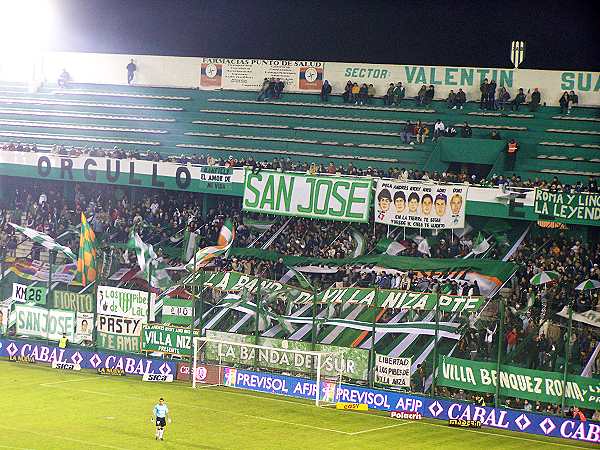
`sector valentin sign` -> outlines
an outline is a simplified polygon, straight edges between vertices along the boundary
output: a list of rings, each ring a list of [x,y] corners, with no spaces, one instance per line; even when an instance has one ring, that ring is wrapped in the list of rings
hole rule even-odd
[[[335,176],[316,176],[304,174],[282,173],[274,171],[263,171],[256,173],[246,169],[244,186],[243,209],[252,212],[327,220],[354,222],[368,222],[372,183],[372,179],[365,177],[359,178]]]

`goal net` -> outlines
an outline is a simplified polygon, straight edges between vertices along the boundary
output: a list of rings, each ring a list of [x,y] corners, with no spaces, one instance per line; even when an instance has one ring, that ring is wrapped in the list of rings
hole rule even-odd
[[[315,401],[315,406],[326,406],[334,404],[337,390],[342,381],[342,372],[336,369],[333,361],[342,356],[335,352],[308,351],[295,349],[277,348],[232,341],[220,340],[208,337],[195,337],[193,344],[193,354],[192,383],[193,387],[224,386],[237,387],[236,380],[232,379],[240,374],[239,370],[244,370],[303,378],[313,382],[310,392],[307,396]]]

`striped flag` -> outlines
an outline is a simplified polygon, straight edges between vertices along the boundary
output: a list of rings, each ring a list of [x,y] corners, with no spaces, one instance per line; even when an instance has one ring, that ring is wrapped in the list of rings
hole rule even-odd
[[[163,290],[171,286],[172,281],[165,268],[165,263],[160,263],[158,257],[154,250],[152,245],[144,243],[139,234],[132,231],[133,237],[133,243],[137,258],[137,261],[145,280],[148,280],[150,265],[154,266],[150,282],[151,286]],[[131,237],[129,245],[131,245]]]
[[[189,261],[193,256],[194,251],[196,247],[196,243],[198,235],[197,234],[186,229],[184,236],[182,250],[182,255],[181,260],[184,262]]]
[[[71,260],[76,261],[77,257],[74,253],[69,247],[63,246],[59,244],[52,238],[45,233],[39,232],[33,229],[20,226],[13,223],[9,223],[13,228],[22,233],[35,242],[41,245],[49,250],[54,251],[61,252],[68,256]]]
[[[473,246],[472,250],[473,254],[478,255],[487,251],[490,247],[490,245],[487,238],[484,238],[484,236],[480,231],[476,236],[473,242]]]
[[[196,254],[196,266],[194,269],[194,258],[191,259],[185,267],[189,271],[194,271],[206,266],[210,261],[216,257],[226,255],[231,247],[235,237],[235,230],[233,224],[230,219],[227,219],[221,228],[217,241],[217,246],[209,246],[198,250]]]
[[[96,249],[95,236],[94,232],[88,223],[83,212],[82,211],[81,218],[80,240],[79,257],[77,260],[77,266],[78,276],[80,279],[83,286],[85,286],[95,281],[97,273],[96,264]]]

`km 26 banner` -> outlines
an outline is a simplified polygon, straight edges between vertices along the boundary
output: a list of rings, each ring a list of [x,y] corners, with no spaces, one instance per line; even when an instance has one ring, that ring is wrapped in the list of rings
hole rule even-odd
[[[557,404],[561,403],[563,392],[563,373],[527,369],[519,367],[503,365],[499,376],[500,388],[500,395]],[[445,386],[481,392],[495,393],[497,380],[496,363],[488,362],[480,362],[444,356],[440,356],[438,384]],[[567,405],[593,409],[600,409],[600,380],[573,375],[568,375],[565,390],[565,401]]]
[[[542,217],[551,219],[566,223],[596,226],[600,225],[600,193],[574,193],[552,192],[542,189],[536,189],[535,193],[534,212]]]
[[[468,186],[458,185],[449,185],[418,183],[401,183],[381,180],[377,184],[375,211],[375,222],[397,226],[417,228],[442,229],[464,228],[465,212]]]
[[[125,289],[107,286],[99,286],[97,293],[97,310],[98,314],[103,314],[130,318],[141,319],[143,323],[147,323],[148,305],[148,293],[143,291]],[[150,304],[152,315],[154,310],[154,305],[156,297],[156,293],[151,293],[150,300]],[[153,315],[149,320],[154,320]]]
[[[358,178],[334,176],[315,176],[298,173],[282,173],[274,171],[263,171],[256,173],[246,169],[244,186],[243,209],[252,212],[327,220],[354,222],[368,222],[369,218],[372,182],[371,178]]]

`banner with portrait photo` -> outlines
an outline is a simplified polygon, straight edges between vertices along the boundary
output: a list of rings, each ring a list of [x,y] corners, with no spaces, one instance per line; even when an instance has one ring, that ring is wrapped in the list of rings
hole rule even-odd
[[[377,184],[375,207],[375,218],[376,222],[390,225],[415,228],[440,229],[464,228],[467,191],[468,187],[461,185],[450,185],[387,181],[381,179]]]
[[[91,345],[93,342],[94,318],[94,313],[86,313],[76,312],[76,329],[74,343],[79,344]]]
[[[8,306],[0,306],[0,335],[5,334],[6,334],[9,322],[10,307]]]

